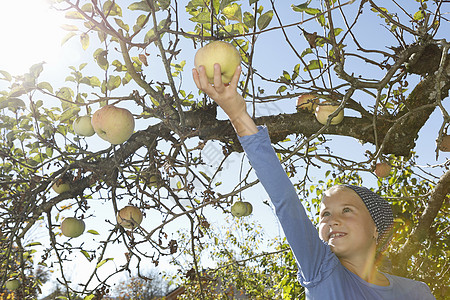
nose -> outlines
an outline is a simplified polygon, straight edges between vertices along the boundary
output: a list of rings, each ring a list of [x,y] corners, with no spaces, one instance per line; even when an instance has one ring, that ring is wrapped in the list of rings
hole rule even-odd
[[[332,215],[330,218],[328,223],[329,227],[331,227],[336,226],[341,224],[341,221],[339,217],[337,216]]]

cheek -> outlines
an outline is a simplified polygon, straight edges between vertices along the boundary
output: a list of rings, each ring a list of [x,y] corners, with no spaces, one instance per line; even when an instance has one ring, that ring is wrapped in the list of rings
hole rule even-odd
[[[327,241],[327,237],[328,233],[326,229],[324,228],[326,228],[325,223],[320,223],[319,226],[319,236],[321,240],[326,241]]]

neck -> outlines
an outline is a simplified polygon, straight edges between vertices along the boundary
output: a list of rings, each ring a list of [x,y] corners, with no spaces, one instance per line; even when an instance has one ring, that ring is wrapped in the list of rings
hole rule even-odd
[[[370,283],[384,286],[389,285],[389,282],[385,276],[379,272],[375,264],[375,253],[371,253],[368,255],[359,256],[354,256],[350,258],[339,258],[343,266],[367,282]]]

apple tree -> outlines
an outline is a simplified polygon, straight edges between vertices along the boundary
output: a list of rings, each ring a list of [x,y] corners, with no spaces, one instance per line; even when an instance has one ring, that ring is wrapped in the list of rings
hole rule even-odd
[[[448,148],[450,68],[446,35],[449,29],[447,1],[416,0],[401,5],[395,1],[370,1],[309,0],[303,3],[263,0],[194,0],[188,1],[166,0],[52,0],[52,7],[66,16],[64,44],[77,46],[83,61],[68,67],[56,78],[46,78],[45,63],[36,63],[23,75],[12,75],[6,70],[0,70],[0,169],[1,250],[1,285],[16,274],[25,274],[29,264],[17,263],[10,249],[23,253],[40,253],[33,260],[39,265],[57,270],[59,282],[65,286],[66,297],[83,296],[100,298],[109,293],[114,276],[124,272],[141,271],[149,264],[158,265],[163,258],[174,257],[189,248],[189,264],[202,292],[202,264],[199,247],[209,238],[202,230],[211,226],[211,220],[230,212],[231,205],[240,199],[242,193],[251,193],[257,184],[251,169],[244,163],[242,150],[232,127],[213,102],[193,85],[190,72],[196,50],[214,39],[231,42],[241,55],[243,71],[239,88],[256,123],[268,126],[275,149],[313,219],[322,190],[334,183],[349,182],[374,186],[393,204],[396,224],[395,238],[386,255],[392,263],[391,272],[427,281],[437,298],[443,298],[450,280],[448,235],[450,178]],[[77,117],[90,116],[107,105],[128,110],[136,123],[131,137],[119,130],[114,137],[126,136],[126,141],[109,143],[101,138],[112,128],[105,127],[92,136],[79,136],[72,126]],[[140,225],[125,228],[116,223],[117,212],[127,205],[137,207],[146,217]],[[66,217],[75,217],[88,223],[86,232],[80,237],[70,239],[61,234],[60,223]],[[82,283],[72,283],[72,269],[67,266],[78,255],[87,265]],[[375,177],[375,166],[385,161],[393,167],[385,179]],[[424,137],[432,137],[432,146],[419,143]],[[37,282],[28,281],[18,289],[24,291]],[[345,117],[340,123],[332,120],[343,112]],[[105,122],[121,118],[119,114],[112,114]],[[227,171],[237,165],[232,179]],[[428,155],[416,155],[427,146]],[[176,232],[180,226],[187,230],[183,235]],[[110,253],[118,248],[121,256]],[[35,236],[36,227],[43,233]],[[331,113],[322,112],[333,106]]]

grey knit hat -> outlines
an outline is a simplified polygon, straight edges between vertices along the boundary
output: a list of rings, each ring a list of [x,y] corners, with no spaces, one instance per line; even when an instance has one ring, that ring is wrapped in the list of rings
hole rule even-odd
[[[366,206],[376,226],[378,232],[377,247],[378,251],[384,251],[387,247],[392,237],[393,219],[393,212],[391,206],[387,201],[377,194],[370,190],[364,187],[352,185],[344,184],[344,186],[351,189],[356,192]]]

